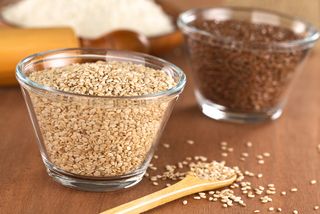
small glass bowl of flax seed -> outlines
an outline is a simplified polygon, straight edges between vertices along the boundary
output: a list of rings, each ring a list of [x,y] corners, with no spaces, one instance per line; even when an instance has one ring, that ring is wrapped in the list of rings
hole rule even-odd
[[[302,67],[301,65],[319,37],[319,32],[310,24],[297,18],[270,11],[257,9],[225,7],[226,8],[209,8],[189,10],[181,14],[178,20],[178,25],[183,32],[191,61],[192,71],[196,86],[195,91],[196,98],[203,113],[212,119],[245,123],[279,119],[287,99],[290,87]]]
[[[17,66],[16,75],[21,87],[35,131],[40,149],[41,156],[49,174],[53,179],[65,186],[88,191],[109,191],[133,186],[140,181],[145,173],[165,124],[168,119],[174,104],[185,85],[186,77],[182,70],[170,63],[152,56],[137,53],[121,51],[86,49],[62,49],[32,55],[22,60]]]

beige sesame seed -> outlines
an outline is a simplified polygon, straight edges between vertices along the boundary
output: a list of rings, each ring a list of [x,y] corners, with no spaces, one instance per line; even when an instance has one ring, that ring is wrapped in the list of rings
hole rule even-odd
[[[242,161],[245,161],[247,159],[244,157],[240,157],[241,162]]]
[[[319,154],[320,152],[320,144],[319,143],[317,147]]]
[[[187,157],[185,158],[187,161],[191,161],[192,159],[192,157]]]
[[[183,205],[187,205],[188,201],[187,200],[183,200],[182,203]]]
[[[271,190],[266,190],[266,194],[271,195],[276,194],[276,192]]]
[[[154,171],[158,170],[157,169],[157,167],[151,166],[149,166],[150,169]]]
[[[201,192],[199,193],[198,193],[200,197],[204,199],[205,197],[206,199],[206,193]]]
[[[293,210],[293,214],[298,214],[299,213],[298,210]]]
[[[260,210],[255,210],[252,212],[256,213],[260,213]]]
[[[257,155],[256,158],[260,160],[264,158],[263,157],[262,155]]]
[[[219,144],[222,146],[227,146],[229,144],[225,141],[223,141]]]
[[[169,183],[166,184],[167,188],[168,187],[172,185]]]
[[[310,183],[311,184],[313,185],[317,183],[317,180],[311,180]]]
[[[233,152],[234,150],[235,149],[230,147],[226,150],[229,152]]]
[[[159,158],[158,155],[154,155],[153,157],[154,159],[158,159]]]
[[[221,205],[225,208],[227,208],[229,206],[226,204]]]
[[[270,207],[267,209],[271,212],[274,211],[274,207]]]
[[[164,143],[163,146],[165,148],[170,148],[170,144]]]
[[[277,212],[282,212],[282,208],[277,208]]]
[[[318,206],[314,206],[313,210],[314,208],[314,210],[318,210],[320,207]]]
[[[265,157],[270,157],[272,155],[270,153],[266,152],[264,152],[263,155]]]
[[[123,98],[121,102],[116,102],[112,99],[92,99],[71,97],[67,100],[61,96],[45,96],[30,92],[30,96],[41,132],[45,149],[50,160],[56,167],[69,173],[84,176],[92,176],[103,177],[124,175],[140,168],[152,147],[160,125],[166,112],[169,101],[160,101],[139,103],[139,109],[135,100]],[[156,93],[169,89],[176,84],[174,79],[161,70],[157,70],[141,65],[125,62],[110,61],[106,62],[99,61],[94,63],[78,63],[52,68],[46,68],[41,71],[32,71],[27,75],[31,80],[40,84],[62,91],[77,94],[99,96],[137,96]]]
[[[200,200],[202,198],[199,196],[194,196],[193,198],[196,200]]]
[[[154,186],[158,186],[160,184],[158,182],[154,182],[152,183]]]
[[[247,147],[252,147],[253,143],[252,145],[252,142],[248,141],[246,144]]]
[[[290,191],[293,192],[297,192],[299,190],[296,188],[291,188]]]
[[[244,152],[241,154],[243,157],[248,157],[250,155],[248,153]]]
[[[221,154],[222,157],[227,157],[228,155],[228,153],[224,153],[226,152],[222,153]]]
[[[187,143],[191,145],[193,145],[195,142],[192,140],[187,140]]]
[[[258,160],[258,164],[262,165],[263,164],[265,163],[264,160]]]
[[[157,176],[153,176],[149,178],[151,179],[149,180],[153,181],[157,181],[158,180]]]
[[[262,178],[264,176],[262,175],[264,174],[261,173],[257,174],[258,179],[259,178]]]

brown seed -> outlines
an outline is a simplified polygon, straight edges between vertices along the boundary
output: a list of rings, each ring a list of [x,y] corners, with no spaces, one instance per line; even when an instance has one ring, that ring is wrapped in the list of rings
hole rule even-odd
[[[231,19],[222,21],[216,20],[209,20],[196,22],[193,27],[197,28],[203,31],[210,33],[212,37],[194,32],[189,32],[186,37],[189,48],[191,62],[194,66],[193,73],[199,85],[202,96],[206,99],[216,104],[238,112],[261,112],[265,109],[270,109],[278,104],[282,94],[287,91],[287,85],[289,85],[291,77],[295,72],[295,68],[301,64],[305,56],[304,50],[290,50],[283,52],[279,52],[275,50],[266,50],[252,46],[257,42],[276,43],[283,41],[292,41],[304,37],[287,28],[265,24],[254,24],[250,22]],[[241,48],[237,43],[231,42],[227,44],[221,41],[226,37],[231,38],[235,41],[241,42]],[[259,56],[258,58],[255,51],[259,51]],[[263,67],[264,72],[260,72]]]

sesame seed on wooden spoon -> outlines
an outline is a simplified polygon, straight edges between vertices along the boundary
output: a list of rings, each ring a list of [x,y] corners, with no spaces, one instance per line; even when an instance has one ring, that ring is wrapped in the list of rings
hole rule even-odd
[[[196,193],[204,191],[216,189],[231,185],[237,179],[236,173],[232,168],[227,167],[222,163],[216,162],[214,161],[210,163],[199,162],[191,167],[189,172],[184,179],[177,183],[166,188],[151,194],[127,203],[103,212],[101,214],[117,213],[126,214],[131,214],[144,212],[151,209],[182,197]]]

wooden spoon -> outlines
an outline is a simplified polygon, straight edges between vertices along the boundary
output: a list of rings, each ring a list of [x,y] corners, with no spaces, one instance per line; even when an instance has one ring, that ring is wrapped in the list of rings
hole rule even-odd
[[[225,180],[219,181],[215,181],[205,180],[192,175],[187,175],[184,179],[177,183],[164,189],[143,197],[111,209],[103,212],[100,214],[131,214],[140,213],[151,209],[169,202],[185,196],[204,191],[216,189],[227,186],[231,185],[235,181],[237,176],[235,174],[229,178]]]

